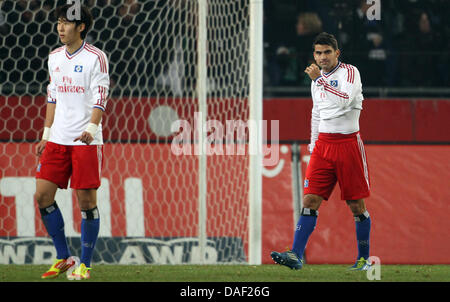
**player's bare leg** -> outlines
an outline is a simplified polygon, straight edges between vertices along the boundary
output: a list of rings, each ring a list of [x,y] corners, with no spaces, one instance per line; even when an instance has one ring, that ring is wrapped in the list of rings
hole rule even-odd
[[[370,245],[369,242],[370,236],[371,220],[364,201],[362,198],[357,200],[347,200],[347,204],[349,207],[354,217],[355,221],[357,244],[358,250],[358,254],[357,259],[355,263],[351,268],[353,270],[367,270],[369,267],[368,259],[369,257],[369,249]]]
[[[97,189],[77,189],[76,192],[78,203],[80,207],[81,210],[83,211],[95,208],[97,205]]]
[[[309,209],[317,211],[319,208],[323,200],[323,199],[321,196],[313,194],[306,194],[303,199],[303,208],[309,208]]]
[[[366,210],[366,206],[364,200],[365,199],[360,199],[356,200],[347,200],[346,202],[354,216],[357,216],[363,214]]]
[[[57,256],[53,264],[48,271],[44,273],[41,277],[45,279],[48,278],[54,278],[58,276],[74,265],[74,262],[69,258],[70,254],[64,231],[64,223],[62,215],[54,198],[58,187],[56,184],[47,180],[38,178],[36,181],[36,192],[34,196],[40,210],[43,223],[52,239],[57,252]]]
[[[100,221],[99,212],[97,208],[97,189],[77,189],[76,193],[79,205],[82,213],[81,234],[81,245],[82,247],[80,261],[81,263],[79,267],[75,269],[69,277],[69,279],[75,279],[77,280],[90,278],[91,263],[93,252],[99,231],[99,225]]]
[[[36,179],[36,191],[34,195],[34,197],[40,209],[46,208],[53,204],[55,195],[58,188],[58,186],[54,183],[44,179],[38,179],[40,178]]]

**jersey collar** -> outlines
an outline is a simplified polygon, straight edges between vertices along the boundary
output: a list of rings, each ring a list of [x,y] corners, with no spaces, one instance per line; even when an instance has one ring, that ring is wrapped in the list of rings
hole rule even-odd
[[[74,52],[71,54],[66,50],[68,49],[65,49],[65,53],[67,58],[70,59],[71,59],[81,52],[84,48],[86,43],[84,40],[83,42],[79,49],[78,49]]]
[[[340,67],[341,63],[339,60],[338,63],[334,69],[327,73],[326,73],[322,71],[322,75],[326,77],[329,77],[331,75]]]

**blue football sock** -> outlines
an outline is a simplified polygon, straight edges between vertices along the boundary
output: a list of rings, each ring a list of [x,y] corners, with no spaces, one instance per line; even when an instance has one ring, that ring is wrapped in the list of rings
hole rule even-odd
[[[69,257],[70,253],[66,239],[64,229],[64,221],[61,213],[55,201],[53,204],[48,207],[40,209],[41,217],[45,227],[48,233],[51,237],[53,241],[55,248],[57,252],[57,259],[65,259]]]
[[[297,224],[296,230],[294,236],[294,240],[292,250],[296,253],[299,258],[302,258],[309,237],[315,228],[317,220],[318,215],[318,211],[307,208],[303,208],[300,218]]]
[[[353,217],[355,218],[356,232],[357,243],[358,251],[358,255],[357,259],[360,259],[362,257],[367,260],[369,257],[369,253],[370,243],[369,245],[370,238],[371,220],[368,211],[360,215]]]
[[[92,258],[93,252],[98,235],[99,231],[100,221],[99,213],[97,207],[92,208],[94,209],[86,210],[82,210],[81,235],[81,255],[80,262],[85,264],[89,268]]]

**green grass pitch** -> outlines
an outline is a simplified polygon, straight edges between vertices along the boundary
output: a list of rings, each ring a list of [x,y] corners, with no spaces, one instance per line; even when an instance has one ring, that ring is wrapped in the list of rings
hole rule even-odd
[[[246,265],[101,265],[93,265],[91,273],[91,279],[80,281],[68,281],[65,274],[51,280],[41,280],[40,275],[48,269],[49,265],[0,265],[0,282],[59,282],[63,281],[72,282],[379,282],[375,280],[368,280],[366,272],[356,271],[348,271],[348,265],[305,265],[299,272],[279,265],[262,265],[258,266]],[[450,282],[450,265],[381,265],[380,277],[382,282]]]

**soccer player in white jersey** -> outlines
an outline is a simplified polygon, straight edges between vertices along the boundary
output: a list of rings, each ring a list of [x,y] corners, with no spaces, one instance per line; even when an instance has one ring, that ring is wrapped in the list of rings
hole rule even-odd
[[[103,160],[102,116],[105,109],[109,86],[108,63],[107,57],[101,50],[83,41],[93,22],[92,15],[86,7],[81,5],[79,21],[68,15],[69,4],[56,9],[57,31],[63,45],[50,53],[48,61],[50,80],[48,87],[48,98],[43,137],[35,149],[39,159],[36,175],[36,189],[35,198],[38,204],[43,222],[56,248],[57,258],[49,270],[43,274],[41,278],[55,278],[75,264],[70,255],[64,231],[64,220],[54,198],[58,188],[67,189],[70,177],[70,187],[75,190],[81,212],[81,249],[80,264],[69,277],[73,279],[86,279],[90,277],[91,261],[99,230],[99,212],[97,206],[97,190],[100,186],[101,172]]]
[[[303,255],[309,237],[315,228],[318,216],[318,210],[323,200],[327,201],[338,181],[341,191],[341,199],[346,201],[354,217],[356,228],[356,234],[358,253],[357,259],[351,270],[368,270],[369,243],[371,220],[364,201],[370,194],[370,184],[365,149],[359,133],[359,119],[363,100],[361,79],[358,69],[354,66],[339,61],[340,52],[337,41],[333,35],[326,33],[321,33],[316,38],[313,44],[314,58],[320,69],[316,64],[312,64],[304,70],[312,80],[311,91],[313,102],[311,125],[311,141],[309,147],[311,154],[310,160],[305,174],[303,206],[300,218],[295,231],[292,250],[281,253],[272,251],[271,256],[275,262],[289,267],[293,269],[301,269],[303,264]]]

